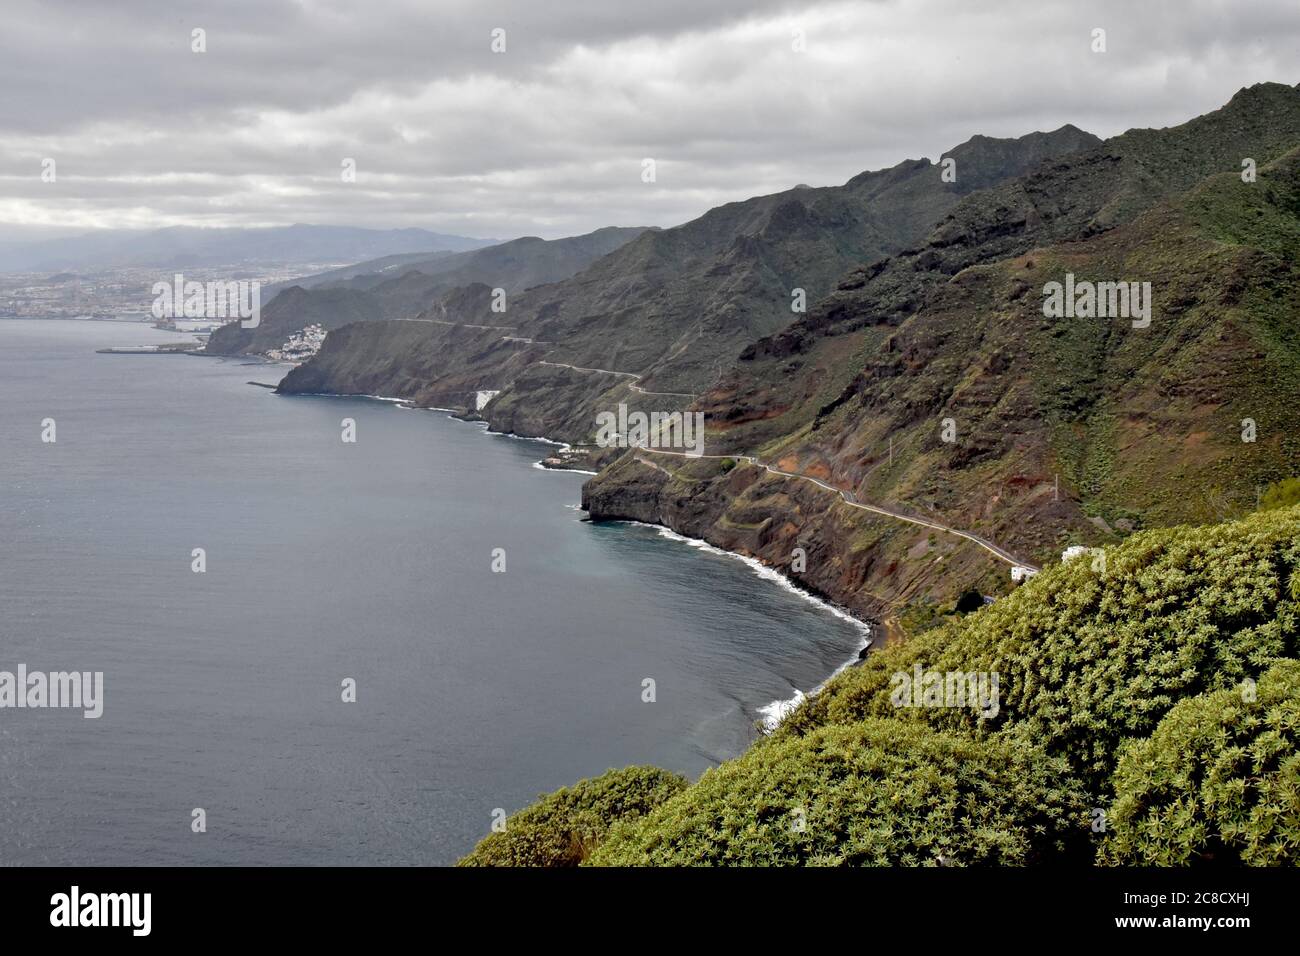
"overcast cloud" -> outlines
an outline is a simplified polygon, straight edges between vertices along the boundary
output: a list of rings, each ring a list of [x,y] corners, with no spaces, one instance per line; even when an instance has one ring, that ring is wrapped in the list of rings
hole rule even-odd
[[[807,3],[718,0],[427,2],[408,0],[225,0],[221,2],[6,0],[0,17],[0,239],[37,227],[67,233],[91,228],[312,223],[389,227],[415,226],[476,236],[571,235],[607,225],[674,225],[721,203],[802,184],[838,184],[860,171],[944,151],[977,133],[1008,137],[1071,123],[1106,137],[1136,126],[1169,126],[1223,105],[1238,88],[1267,80],[1300,83],[1300,3],[1295,0],[1144,2],[901,0]],[[357,160],[357,182],[344,184],[339,172],[345,156]],[[57,182],[41,182],[41,162],[49,156],[57,162]],[[191,53],[192,29],[206,30],[207,53]],[[657,183],[641,182],[644,157],[657,161]],[[1107,52],[1092,53],[1092,29],[1106,29]],[[490,51],[492,29],[506,30],[506,53]],[[803,53],[791,48],[796,29],[806,37]]]

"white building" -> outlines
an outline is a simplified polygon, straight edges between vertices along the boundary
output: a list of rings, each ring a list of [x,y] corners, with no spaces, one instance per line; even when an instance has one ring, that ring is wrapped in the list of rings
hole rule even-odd
[[[1090,550],[1087,546],[1075,545],[1069,547],[1062,552],[1061,559],[1063,563],[1068,562],[1077,557],[1087,554]]]
[[[1014,565],[1011,569],[1011,578],[1014,583],[1018,584],[1037,574],[1037,570],[1026,566]]]

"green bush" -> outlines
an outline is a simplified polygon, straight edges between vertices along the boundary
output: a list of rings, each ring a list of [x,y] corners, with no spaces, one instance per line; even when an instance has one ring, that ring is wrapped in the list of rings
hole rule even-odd
[[[1263,493],[1260,500],[1260,510],[1271,510],[1294,505],[1300,502],[1300,477],[1293,477],[1271,484]]]
[[[1139,532],[1106,552],[1105,570],[1097,573],[1086,560],[1054,565],[979,614],[956,619],[870,657],[862,666],[847,670],[787,718],[777,734],[796,735],[874,715],[924,720],[949,731],[972,733],[1015,727],[1054,754],[1068,758],[1075,772],[1096,792],[1106,791],[1122,741],[1150,735],[1175,702],[1206,690],[1229,687],[1280,658],[1300,656],[1300,604],[1292,589],[1300,559],[1300,508],[1259,513],[1229,524]],[[996,717],[982,722],[970,708],[919,708],[901,712],[891,704],[891,675],[917,665],[940,671],[985,671],[999,673],[1000,708]]]
[[[1178,866],[1199,862],[1276,866],[1300,863],[1300,661],[1285,661],[1263,674],[1252,697],[1240,688],[1209,693],[1181,701],[1168,713],[1150,739],[1132,742],[1122,754],[1114,782],[1115,799],[1108,812],[1107,835],[1099,858],[1110,864]]]
[[[561,867],[579,865],[605,837],[611,824],[621,819],[634,818],[649,811],[686,786],[686,780],[680,776],[654,767],[631,767],[612,771],[542,797],[538,802],[508,818],[504,831],[492,833],[481,841],[474,850],[459,862],[459,866],[508,866]]]
[[[761,742],[740,757],[706,773],[701,780],[642,819],[618,825],[587,862],[591,865],[934,865],[1029,864],[1049,857],[1091,859],[1084,797],[1069,783],[1062,764],[1018,740],[978,740],[937,732],[914,722],[871,719],[850,726],[821,728],[804,737]]]

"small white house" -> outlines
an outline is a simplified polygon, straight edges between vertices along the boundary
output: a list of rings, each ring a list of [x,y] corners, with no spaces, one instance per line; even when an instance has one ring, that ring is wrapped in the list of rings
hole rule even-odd
[[[1026,566],[1014,565],[1011,569],[1011,578],[1014,583],[1018,584],[1037,574],[1037,570]]]
[[[1069,547],[1062,552],[1061,559],[1063,563],[1068,562],[1079,556],[1086,555],[1090,549],[1082,545],[1075,545]]]

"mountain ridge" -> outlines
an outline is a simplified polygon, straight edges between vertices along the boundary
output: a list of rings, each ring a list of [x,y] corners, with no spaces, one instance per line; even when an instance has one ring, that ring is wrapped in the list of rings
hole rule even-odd
[[[385,350],[381,342],[361,345],[363,337],[392,335],[391,375],[409,387],[422,376],[426,387],[405,396],[419,403],[464,407],[476,389],[500,390],[491,407],[495,426],[516,433],[580,440],[590,429],[590,409],[600,401],[640,400],[627,379],[638,376],[640,387],[670,399],[672,393],[689,396],[713,379],[732,356],[757,336],[784,326],[791,314],[793,289],[803,289],[809,302],[830,289],[850,264],[886,256],[920,240],[942,214],[985,179],[1015,175],[1051,156],[1091,146],[1097,138],[1073,129],[1003,141],[1009,145],[994,167],[943,182],[940,168],[926,160],[906,160],[887,169],[858,174],[842,186],[797,188],[720,206],[681,226],[645,233],[566,281],[532,289],[512,302],[505,318],[471,311],[456,318],[466,325],[509,324],[532,343],[447,333],[424,342],[428,357],[411,352],[413,333],[377,326],[350,334],[348,341],[373,359]],[[348,366],[347,355],[328,341],[316,359],[287,376],[282,391],[354,392],[377,384],[370,373],[359,379]],[[953,149],[959,159],[987,146],[967,143]],[[619,375],[592,375],[560,366],[608,370]]]

